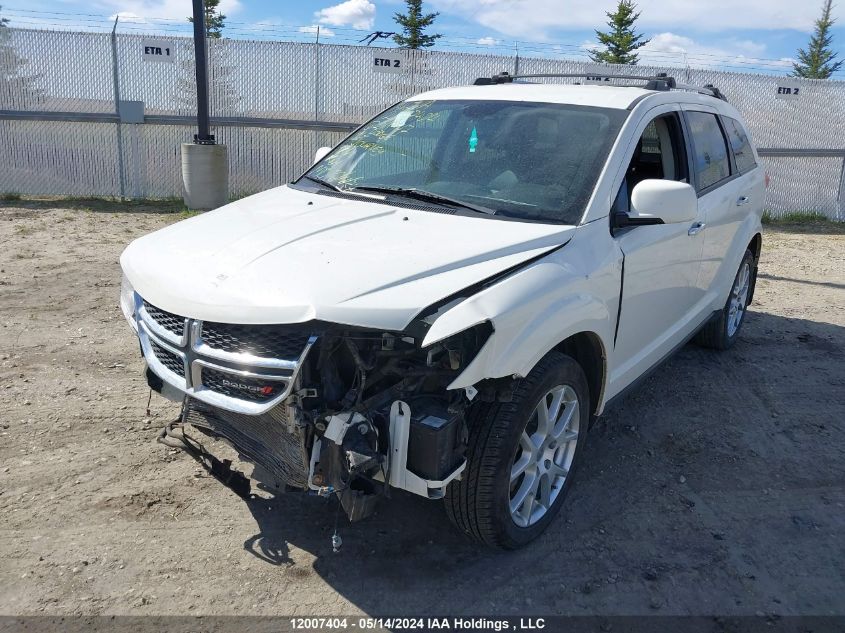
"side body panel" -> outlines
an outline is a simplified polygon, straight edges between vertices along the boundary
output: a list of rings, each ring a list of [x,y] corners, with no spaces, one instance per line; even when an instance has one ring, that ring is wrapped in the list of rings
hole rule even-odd
[[[725,303],[744,252],[755,235],[762,232],[761,220],[765,202],[765,174],[755,150],[753,151],[758,167],[743,174],[739,173],[735,160],[731,157],[735,176],[728,182],[714,191],[701,197],[699,204],[705,207],[704,249],[701,272],[698,283],[710,310],[721,309]],[[687,108],[716,113],[715,109],[705,110],[701,107]],[[744,124],[740,118],[734,116],[740,123]]]
[[[726,189],[700,204],[698,222],[714,222],[709,244],[703,231],[690,237],[687,225],[638,227],[621,241],[610,235],[608,214],[643,126],[657,115],[692,105],[712,108],[713,98],[671,92],[647,98],[635,106],[610,154],[580,226],[569,244],[446,311],[435,321],[423,344],[428,345],[489,319],[495,331],[468,368],[449,387],[453,389],[466,388],[486,378],[527,375],[542,356],[569,337],[586,331],[601,340],[605,380],[596,414],[602,411],[606,402],[645,373],[700,326],[713,311],[723,306],[745,247],[760,230],[764,195],[762,170],[758,168],[736,185],[745,187],[752,202],[735,211],[727,205],[735,191]],[[672,313],[664,328],[655,328],[642,339],[630,331],[630,344],[621,349],[617,339],[617,319],[620,335],[628,317],[632,328],[653,318],[662,308]],[[657,271],[664,272],[669,287],[664,296],[657,296],[648,279]],[[635,273],[622,284],[623,250],[643,254],[624,263],[632,266]],[[640,309],[624,310],[625,293],[639,294]],[[741,116],[731,105],[718,103],[718,112],[741,120]]]
[[[690,227],[703,220],[699,210],[699,217],[689,222],[627,228],[617,233],[616,240],[624,255],[624,274],[619,324],[613,354],[607,393],[611,398],[677,346],[701,320],[701,309],[696,284],[700,271],[703,242],[701,234],[689,234]],[[680,110],[677,103],[661,105],[641,113],[627,148],[617,159],[618,169],[614,182],[621,186],[636,146],[647,125],[657,117]]]

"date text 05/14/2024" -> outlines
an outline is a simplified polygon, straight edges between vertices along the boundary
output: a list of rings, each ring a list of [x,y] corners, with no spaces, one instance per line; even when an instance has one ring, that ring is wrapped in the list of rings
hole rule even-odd
[[[358,629],[365,630],[447,630],[470,631],[502,631],[519,630],[524,631],[545,629],[545,620],[541,618],[498,619],[458,617],[426,617],[422,618],[406,617],[389,618],[371,617],[350,618],[344,617],[297,617],[290,620],[291,628],[295,630],[310,631]]]

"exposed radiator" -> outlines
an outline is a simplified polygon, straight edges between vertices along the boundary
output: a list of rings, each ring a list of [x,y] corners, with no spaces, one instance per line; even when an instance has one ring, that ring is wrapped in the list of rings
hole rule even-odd
[[[252,416],[227,411],[209,406],[193,399],[188,399],[186,415],[184,421],[196,427],[206,429],[227,440],[240,453],[263,468],[280,481],[294,487],[306,489],[309,469],[309,459],[305,444],[305,429],[290,418],[295,410],[283,403],[262,415]]]

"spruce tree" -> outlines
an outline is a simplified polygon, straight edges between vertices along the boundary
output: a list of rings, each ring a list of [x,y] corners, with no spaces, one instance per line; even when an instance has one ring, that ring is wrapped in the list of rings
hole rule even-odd
[[[593,61],[602,63],[635,65],[638,61],[638,55],[634,52],[645,45],[651,40],[644,40],[642,35],[635,32],[634,25],[641,13],[636,12],[637,5],[631,0],[620,0],[614,12],[607,12],[609,32],[595,31],[599,42],[604,46],[604,50],[595,49],[588,52]]]
[[[405,0],[407,5],[407,14],[396,13],[393,18],[402,28],[402,33],[394,35],[394,40],[397,45],[404,48],[415,49],[432,47],[441,34],[428,35],[423,33],[425,29],[431,26],[439,13],[422,14],[422,0]]]
[[[205,20],[207,37],[218,39],[222,37],[222,31],[225,25],[226,15],[219,13],[218,7],[221,0],[205,0],[204,4]],[[188,17],[188,21],[193,23],[193,17]]]
[[[831,16],[833,7],[832,0],[825,0],[821,16],[815,23],[815,29],[807,49],[798,49],[798,61],[793,66],[792,76],[804,78],[819,79],[828,79],[843,66],[843,60],[836,61],[837,55],[830,48],[832,40],[831,28],[835,21]]]

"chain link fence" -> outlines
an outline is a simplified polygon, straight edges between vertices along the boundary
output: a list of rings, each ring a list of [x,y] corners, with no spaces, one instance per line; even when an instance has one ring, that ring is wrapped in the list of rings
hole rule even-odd
[[[642,74],[669,73],[682,83],[718,86],[745,117],[771,179],[766,208],[775,216],[788,212],[816,212],[845,221],[845,82],[808,80],[710,70],[641,66],[608,67],[567,60],[435,51],[421,51],[305,43],[221,39],[209,41],[210,104],[213,134],[230,149],[230,191],[235,198],[289,182],[309,166],[317,147],[337,144],[351,129],[388,106],[411,95],[435,88],[472,83],[478,77],[502,73],[595,73]],[[51,31],[2,28],[0,36],[0,193],[153,197],[181,197],[180,144],[193,140],[196,96],[191,38],[136,34]],[[166,62],[144,53],[151,45],[167,51]],[[389,60],[388,65],[377,65],[376,59]]]

